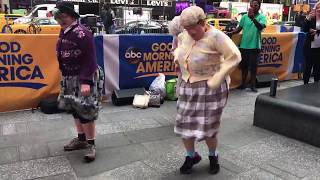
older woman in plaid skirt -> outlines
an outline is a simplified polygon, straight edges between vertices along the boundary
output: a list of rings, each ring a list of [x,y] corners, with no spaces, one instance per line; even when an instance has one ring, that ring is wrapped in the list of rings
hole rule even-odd
[[[205,140],[209,150],[209,158],[210,162],[209,171],[212,175],[218,173],[220,168],[218,161],[218,156],[216,151],[217,143],[217,134],[219,129],[221,116],[227,101],[228,93],[229,75],[239,63],[241,59],[240,53],[237,47],[229,37],[222,32],[207,24],[205,20],[206,17],[204,12],[200,7],[192,6],[183,11],[180,17],[180,22],[186,31],[182,32],[178,37],[178,45],[174,52],[175,58],[179,65],[181,72],[181,82],[179,85],[178,95],[176,124],[174,129],[175,133],[181,136],[187,152],[185,161],[179,171],[183,174],[190,174],[193,166],[201,161],[201,156],[195,150],[194,145],[196,140],[200,141]]]

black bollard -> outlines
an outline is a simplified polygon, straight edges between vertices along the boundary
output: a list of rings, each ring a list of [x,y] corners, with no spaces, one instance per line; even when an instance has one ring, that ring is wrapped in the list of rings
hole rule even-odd
[[[275,97],[277,92],[278,78],[272,78],[270,89],[270,95],[271,97]]]

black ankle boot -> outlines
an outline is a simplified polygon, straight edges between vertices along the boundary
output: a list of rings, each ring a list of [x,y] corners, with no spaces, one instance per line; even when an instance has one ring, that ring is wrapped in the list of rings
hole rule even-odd
[[[259,92],[258,91],[257,88],[253,86],[252,88],[251,86],[251,91],[255,93]]]
[[[191,157],[187,156],[183,165],[180,169],[180,173],[183,174],[191,174],[192,170],[191,172],[193,166],[196,164],[198,164],[201,160],[201,156],[197,153],[196,152],[194,157]]]
[[[247,87],[247,85],[246,84],[242,84],[238,87],[237,88],[237,89],[242,90],[246,89]]]
[[[220,166],[218,162],[218,156],[209,156],[210,164],[209,170],[210,174],[217,174],[219,172],[220,168]]]

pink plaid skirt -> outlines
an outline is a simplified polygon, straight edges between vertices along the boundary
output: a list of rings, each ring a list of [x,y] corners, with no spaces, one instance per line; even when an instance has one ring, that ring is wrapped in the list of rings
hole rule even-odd
[[[199,141],[203,140],[206,137],[214,137],[218,132],[220,126],[220,122],[222,113],[227,101],[228,95],[228,88],[226,82],[222,83],[220,87],[216,89],[212,89],[207,86],[207,81],[202,81],[194,83],[189,83],[182,80],[177,85],[178,97],[176,123],[174,130],[175,133],[185,139],[191,138],[195,138]]]

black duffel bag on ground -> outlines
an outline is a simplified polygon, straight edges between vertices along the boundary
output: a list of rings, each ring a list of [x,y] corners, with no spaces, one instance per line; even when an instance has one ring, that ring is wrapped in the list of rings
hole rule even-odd
[[[54,114],[63,112],[63,110],[60,110],[58,107],[58,100],[57,96],[50,96],[45,98],[40,101],[39,105],[41,112],[45,113],[46,114]]]

